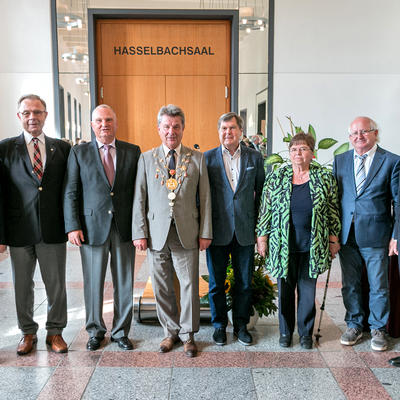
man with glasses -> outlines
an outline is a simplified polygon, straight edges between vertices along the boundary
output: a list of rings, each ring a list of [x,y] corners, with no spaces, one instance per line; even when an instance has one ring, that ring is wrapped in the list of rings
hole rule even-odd
[[[67,310],[65,281],[66,243],[62,206],[62,188],[70,147],[67,143],[44,135],[43,128],[47,115],[45,101],[36,95],[30,94],[21,97],[18,102],[18,116],[24,132],[19,136],[3,140],[0,144],[0,156],[3,203],[4,235],[0,249],[3,253],[7,244],[9,246],[12,266],[18,324],[23,336],[18,345],[17,354],[22,355],[30,353],[37,341],[38,324],[33,320],[34,302],[34,283],[33,278],[37,260],[38,261],[47,296],[47,320],[46,325],[47,333],[46,342],[52,350],[58,353],[67,353],[67,346],[61,335],[67,323]]]
[[[388,255],[393,255],[397,244],[393,237],[393,226],[392,207],[397,205],[400,157],[377,146],[378,130],[376,123],[368,117],[358,117],[350,124],[349,138],[354,149],[335,157],[333,171],[338,181],[341,210],[342,229],[340,238],[341,248],[339,253],[342,272],[342,292],[346,313],[345,320],[348,327],[339,340],[344,345],[354,345],[361,339],[365,314],[362,302],[361,278],[364,265],[366,266],[370,288],[369,295],[369,304],[370,314],[368,320],[371,331],[371,348],[376,351],[383,351],[387,349],[387,340],[385,330],[389,314],[388,263]]]

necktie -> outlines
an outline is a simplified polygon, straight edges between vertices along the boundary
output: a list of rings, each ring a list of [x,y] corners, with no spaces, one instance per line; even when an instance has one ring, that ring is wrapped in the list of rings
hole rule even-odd
[[[34,149],[33,160],[33,169],[35,173],[39,180],[41,180],[43,175],[43,166],[41,156],[41,154],[38,143],[39,138],[33,138]]]
[[[115,175],[114,164],[110,149],[112,146],[108,145],[104,144],[106,145],[103,145],[104,151],[103,165],[109,182],[112,187],[113,184]]]
[[[366,179],[365,162],[367,155],[368,154],[365,154],[361,156],[357,155],[356,156],[358,160],[358,165],[355,177],[356,189],[357,194],[358,196],[360,192],[364,185]]]
[[[174,170],[176,169],[175,154],[175,150],[173,149],[172,148],[169,152],[170,158],[168,167],[169,171],[168,172],[170,177],[174,175],[170,173],[170,170]]]

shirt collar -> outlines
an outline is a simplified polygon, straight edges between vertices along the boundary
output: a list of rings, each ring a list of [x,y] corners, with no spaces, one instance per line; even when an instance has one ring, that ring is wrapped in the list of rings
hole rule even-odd
[[[105,145],[102,143],[96,138],[97,145],[99,149],[103,147]],[[115,144],[115,137],[112,142],[108,145],[114,148],[116,147]]]
[[[30,134],[26,131],[24,131],[24,137],[27,144],[28,144],[33,140],[31,139],[36,138]],[[44,146],[45,142],[45,136],[43,131],[39,136],[36,136],[36,137]]]
[[[240,142],[238,146],[238,147],[235,152],[232,156],[231,155],[228,149],[221,145],[222,152],[226,154],[233,158],[239,157],[241,154],[241,149]]]
[[[163,149],[165,157],[167,157],[169,153],[170,150],[166,145],[162,144]],[[174,149],[177,155],[178,156],[179,156],[181,151],[181,147],[182,145],[180,144],[177,146],[178,147]]]
[[[370,157],[374,156],[374,155],[376,152],[377,148],[377,144],[376,144],[367,152],[363,154],[367,154],[367,158]],[[356,159],[358,155],[358,154],[354,149],[354,159]]]

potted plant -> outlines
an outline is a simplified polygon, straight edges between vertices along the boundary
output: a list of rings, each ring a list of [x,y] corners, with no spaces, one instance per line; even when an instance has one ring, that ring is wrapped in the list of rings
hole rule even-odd
[[[252,313],[256,318],[273,314],[277,311],[277,307],[275,303],[276,295],[276,284],[273,283],[269,277],[265,269],[265,258],[255,252],[254,257],[254,268],[252,282],[252,304],[253,308]],[[231,259],[230,257],[227,267],[227,275],[225,283],[225,289],[228,311],[232,309],[235,282]],[[202,306],[209,306],[208,293],[199,299]],[[209,280],[209,275],[202,275],[202,277],[207,283]]]

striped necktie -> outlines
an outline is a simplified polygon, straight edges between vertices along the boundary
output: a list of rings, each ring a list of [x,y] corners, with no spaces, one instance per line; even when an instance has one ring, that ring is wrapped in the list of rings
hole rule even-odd
[[[35,173],[39,180],[41,180],[43,175],[43,166],[41,156],[41,154],[38,143],[39,138],[33,138],[32,140],[34,145],[33,164],[33,169]]]
[[[356,189],[357,195],[359,195],[364,185],[366,178],[365,162],[366,158],[369,155],[365,154],[361,156],[357,155],[356,155],[358,163],[357,171],[356,172],[355,179]]]

